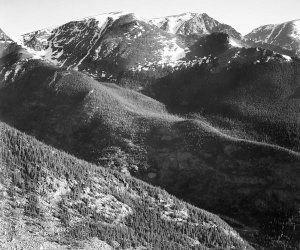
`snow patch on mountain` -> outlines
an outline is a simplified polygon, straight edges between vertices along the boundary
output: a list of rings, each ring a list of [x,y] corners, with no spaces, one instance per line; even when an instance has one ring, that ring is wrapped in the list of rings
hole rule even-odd
[[[31,54],[33,59],[44,59],[45,55],[46,55],[47,51],[45,48],[48,44],[48,38],[50,37],[52,29],[44,29],[42,30],[25,34],[24,35],[15,37],[14,40],[16,43],[24,48]]]
[[[25,59],[22,59],[19,61],[9,66],[3,66],[0,72],[0,82],[1,80],[4,82],[9,81],[14,82],[18,77],[18,76],[22,74],[25,70],[24,64],[34,58],[29,58]]]
[[[292,61],[292,58],[291,57],[286,55],[282,55],[282,56],[285,60],[289,62],[290,61]]]
[[[104,27],[101,27],[101,29],[99,33],[94,34],[94,35],[90,42],[90,48],[88,50],[86,55],[82,58],[81,59],[74,68],[76,70],[78,70],[78,66],[80,66],[83,61],[89,56],[91,51],[94,46],[94,45],[100,37],[102,32],[103,32],[104,28]],[[105,22],[105,26],[107,25],[107,22]]]
[[[130,13],[124,12],[111,12],[109,13],[99,14],[99,15],[88,17],[81,19],[77,20],[80,21],[89,21],[89,22],[94,19],[98,22],[98,27],[102,30],[104,29],[107,23],[110,19],[113,21],[117,20],[118,19],[122,16],[129,14]]]
[[[63,66],[63,62],[62,64],[59,59],[63,54],[64,52],[62,49],[61,52],[53,52],[51,47],[50,45],[48,49],[47,49],[42,57],[42,59],[44,59],[48,61],[54,63],[52,64]]]
[[[151,19],[149,22],[155,25],[161,29],[167,32],[174,34],[188,35],[195,34],[201,35],[210,34],[216,32],[222,32],[226,33],[232,37],[238,39],[242,38],[241,34],[236,31],[235,29],[228,25],[223,24],[212,18],[205,13],[192,13],[188,12],[183,14],[164,17]]]
[[[229,40],[229,44],[234,47],[242,48],[243,46],[241,42],[236,39],[230,37]]]
[[[162,42],[163,46],[163,50],[161,52],[161,56],[162,58],[160,62],[165,62],[176,61],[180,59],[181,58],[185,57],[185,49],[182,48],[178,46],[176,37],[172,39],[168,41],[163,40]]]
[[[297,20],[293,22],[293,30],[290,36],[295,39],[296,39],[300,40],[300,20]]]
[[[180,15],[166,16],[168,17],[155,18],[149,21],[151,23],[161,28],[162,26],[163,28],[164,25],[168,27],[164,27],[165,30],[170,33],[176,34],[181,26],[186,22],[191,19],[193,18],[194,14],[190,13],[185,13]]]
[[[266,36],[265,42],[268,43],[270,39],[270,38],[273,34],[276,28],[276,25],[270,25],[270,27],[269,25],[267,29],[270,29],[271,31],[267,37]]]

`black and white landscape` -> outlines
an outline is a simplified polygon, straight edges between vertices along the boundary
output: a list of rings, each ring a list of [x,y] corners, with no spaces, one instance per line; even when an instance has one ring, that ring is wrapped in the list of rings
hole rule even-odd
[[[159,18],[146,19],[132,13],[114,12],[81,19],[23,35],[12,39],[0,29],[0,208],[0,249],[128,249],[178,249],[259,250],[300,249],[300,58],[300,20],[262,26],[244,36],[232,27],[222,23],[204,13],[187,13]]]

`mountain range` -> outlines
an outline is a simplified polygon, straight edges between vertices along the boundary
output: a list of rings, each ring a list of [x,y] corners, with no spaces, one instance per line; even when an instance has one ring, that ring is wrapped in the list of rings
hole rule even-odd
[[[147,20],[130,13],[115,12],[73,21],[63,25],[26,34],[14,42],[1,31],[0,36],[0,118],[1,171],[2,209],[3,238],[0,244],[7,249],[21,246],[25,249],[65,249],[69,246],[75,249],[117,249],[297,249],[299,245],[300,222],[299,211],[300,200],[299,173],[300,159],[298,115],[299,111],[300,63],[295,21],[271,28],[260,27],[244,37],[233,28],[204,14],[191,13]],[[212,214],[198,208],[209,210]],[[156,188],[145,183],[161,187]]]

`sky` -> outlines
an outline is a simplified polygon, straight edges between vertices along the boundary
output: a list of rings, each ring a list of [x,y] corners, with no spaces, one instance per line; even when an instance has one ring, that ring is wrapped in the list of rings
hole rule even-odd
[[[280,23],[296,19],[300,19],[300,0],[199,0],[0,0],[0,28],[7,34],[12,37],[17,36],[32,31],[44,28],[60,25],[70,21],[89,16],[110,12],[120,11],[131,12],[145,18],[160,17],[188,12],[205,13],[219,21],[230,25],[244,35],[253,29],[262,25],[274,23]]]

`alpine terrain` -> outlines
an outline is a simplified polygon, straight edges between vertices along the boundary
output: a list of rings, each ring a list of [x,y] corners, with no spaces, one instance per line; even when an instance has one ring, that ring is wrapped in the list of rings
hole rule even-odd
[[[221,23],[209,16],[205,13],[183,13],[183,14],[153,19],[149,21],[156,25],[160,28],[166,31],[174,34],[189,35],[198,34],[196,35],[210,34],[214,32],[222,32],[226,33],[232,37],[236,39],[241,39],[241,34],[235,30],[235,29],[228,25]]]
[[[300,71],[298,21],[259,27],[244,37],[232,27],[217,21],[206,14],[189,13],[147,20],[132,13],[114,12],[76,20],[50,28],[24,34],[13,41],[0,29],[0,208],[0,249],[162,249],[291,250],[300,249],[300,134],[299,125]]]
[[[263,42],[274,45],[279,46],[285,49],[294,50],[299,57],[300,53],[300,19],[298,20],[294,20],[279,24],[274,24],[266,25],[259,27],[255,29],[244,37],[248,39],[257,42]]]

